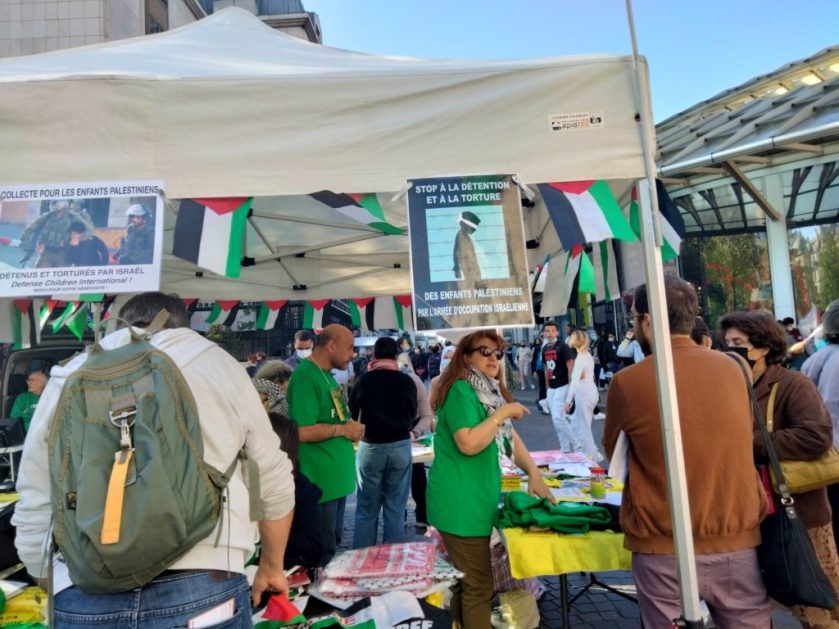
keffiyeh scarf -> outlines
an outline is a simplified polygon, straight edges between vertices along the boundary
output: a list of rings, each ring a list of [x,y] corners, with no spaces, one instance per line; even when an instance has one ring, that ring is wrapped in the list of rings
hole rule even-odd
[[[487,417],[507,401],[501,395],[498,381],[490,378],[471,365],[467,379],[487,413]],[[498,460],[499,468],[502,468],[502,456],[506,454],[508,458],[513,461],[514,453],[513,429],[511,420],[507,418],[497,430],[495,437],[498,453]]]

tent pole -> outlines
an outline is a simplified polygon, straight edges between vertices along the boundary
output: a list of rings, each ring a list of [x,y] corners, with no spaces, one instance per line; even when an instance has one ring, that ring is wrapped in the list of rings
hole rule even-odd
[[[707,626],[707,608],[700,603],[681,435],[667,307],[665,298],[663,268],[660,252],[662,241],[657,218],[659,213],[655,182],[656,168],[654,157],[655,141],[648,81],[639,58],[631,0],[625,0],[628,23],[633,48],[634,91],[640,118],[640,129],[644,158],[646,179],[640,182],[638,197],[643,256],[650,314],[652,318],[654,360],[669,496],[677,569],[680,586],[682,617],[676,620],[676,626],[698,628]]]

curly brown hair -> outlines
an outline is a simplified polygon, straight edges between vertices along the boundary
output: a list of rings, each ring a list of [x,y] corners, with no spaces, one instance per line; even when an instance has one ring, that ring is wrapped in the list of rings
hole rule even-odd
[[[768,350],[765,360],[767,364],[777,364],[783,361],[787,353],[786,332],[768,311],[740,311],[729,313],[720,318],[718,322],[719,332],[719,338],[724,339],[725,334],[729,329],[734,328],[744,333],[755,348],[764,348]]]

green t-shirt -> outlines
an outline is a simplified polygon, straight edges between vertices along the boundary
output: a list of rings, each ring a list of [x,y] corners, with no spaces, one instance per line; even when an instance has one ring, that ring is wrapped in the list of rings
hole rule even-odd
[[[28,391],[18,395],[15,399],[11,412],[11,417],[19,417],[23,418],[24,429],[27,433],[40,396]]]
[[[492,531],[494,517],[499,505],[501,490],[501,474],[498,462],[498,449],[494,439],[483,451],[471,456],[465,455],[458,448],[453,435],[458,429],[475,427],[487,418],[487,413],[469,384],[464,380],[458,380],[451,387],[442,406],[437,411],[438,420],[434,440],[434,459],[429,473],[427,492],[427,508],[429,523],[441,531],[460,536],[489,536]]]
[[[336,424],[348,420],[350,415],[339,385],[329,371],[322,370],[312,360],[302,360],[295,369],[290,380],[288,390],[289,416],[300,426],[311,426],[319,423]],[[299,453],[301,472],[322,490],[321,503],[338,499],[355,491],[355,456],[353,444],[349,439],[339,436],[319,442],[301,443]],[[344,420],[340,419],[333,398],[333,392],[337,395],[343,412]]]

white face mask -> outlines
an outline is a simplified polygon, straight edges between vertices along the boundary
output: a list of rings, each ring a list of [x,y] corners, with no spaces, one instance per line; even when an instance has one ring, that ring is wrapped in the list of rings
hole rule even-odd
[[[442,358],[440,364],[440,372],[444,371],[449,364],[450,362],[450,358]]]
[[[309,357],[312,353],[312,349],[296,349],[296,355],[301,359],[305,359]]]

